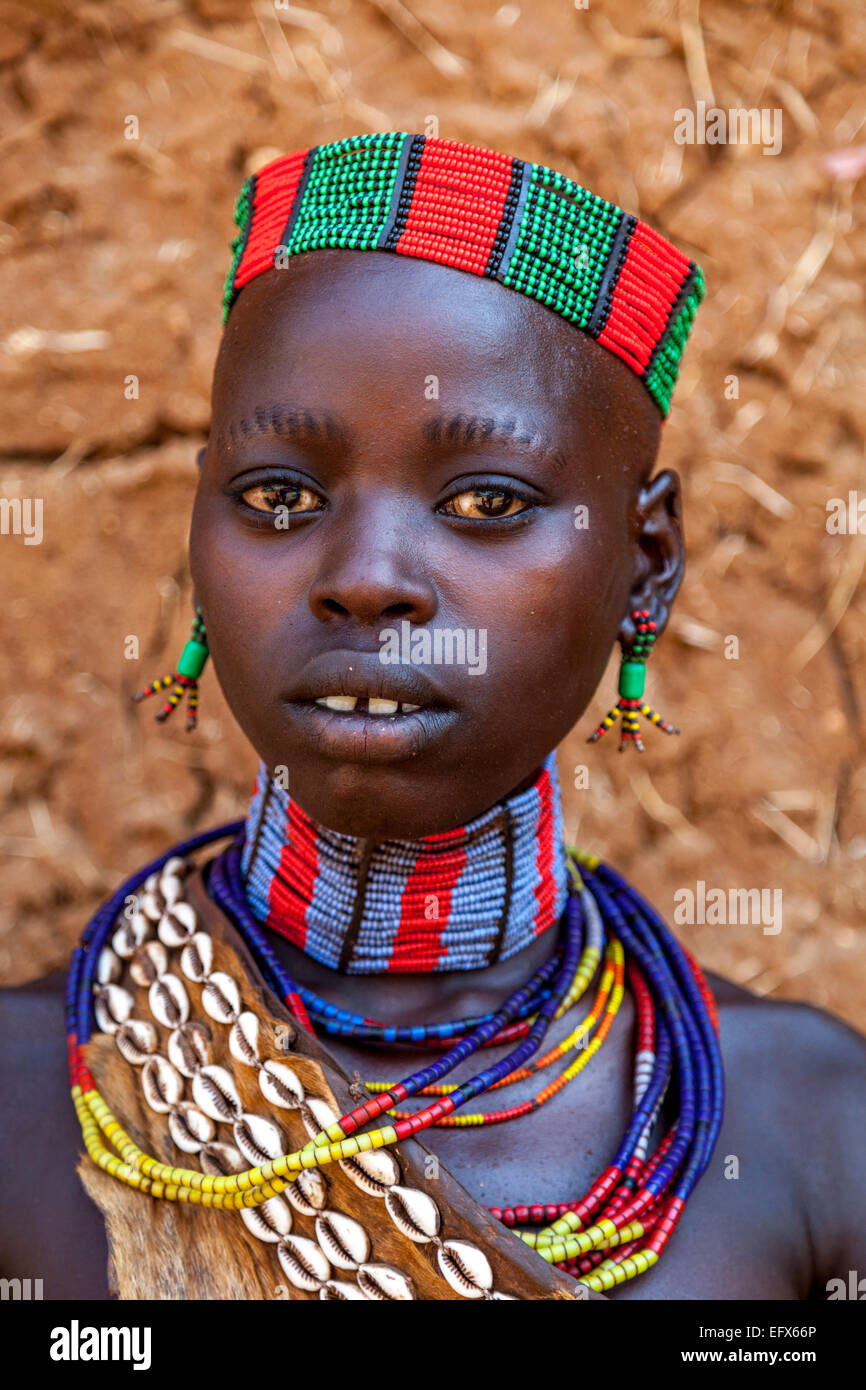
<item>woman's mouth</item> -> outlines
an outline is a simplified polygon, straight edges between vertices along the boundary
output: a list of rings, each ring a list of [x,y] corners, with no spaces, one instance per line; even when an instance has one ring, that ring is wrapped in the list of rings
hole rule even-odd
[[[311,755],[343,762],[397,762],[414,758],[444,736],[458,720],[459,714],[433,673],[410,666],[384,666],[376,654],[347,649],[319,654],[300,668],[283,701],[298,737],[307,743]]]
[[[315,703],[329,710],[339,713],[366,713],[374,717],[391,717],[418,712],[423,706],[385,698],[370,696],[357,696],[335,694],[316,698]]]
[[[379,697],[324,696],[313,699],[287,701],[285,707],[297,734],[308,746],[311,755],[349,763],[393,763],[415,758],[443,737],[459,718],[456,711],[439,706],[417,706]]]

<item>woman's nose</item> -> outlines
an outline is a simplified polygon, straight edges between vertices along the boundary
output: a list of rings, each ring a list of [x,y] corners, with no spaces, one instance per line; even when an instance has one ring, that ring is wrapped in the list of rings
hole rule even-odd
[[[324,621],[352,619],[363,626],[371,626],[384,620],[404,618],[417,623],[428,623],[437,611],[437,597],[432,583],[419,563],[417,547],[413,546],[406,527],[368,515],[361,526],[360,519],[341,533],[335,533],[309,591],[309,604],[314,615]]]

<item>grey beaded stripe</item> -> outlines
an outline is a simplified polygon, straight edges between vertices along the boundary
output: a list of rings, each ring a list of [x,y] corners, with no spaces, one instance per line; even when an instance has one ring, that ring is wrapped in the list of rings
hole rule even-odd
[[[501,279],[507,270],[510,259],[520,231],[520,226],[531,179],[531,166],[520,159],[513,159],[512,164],[512,176],[502,215],[484,273],[491,278]]]
[[[315,147],[308,150],[304,160],[303,168],[284,230],[279,245],[275,248],[274,257],[275,266],[280,251],[288,247],[293,230],[300,214],[306,189],[315,160],[317,149]]]
[[[379,248],[394,251],[405,228],[414,193],[414,189],[424,150],[425,136],[415,135],[407,138],[401,152],[387,221],[378,242]]]
[[[637,218],[628,214],[622,214],[610,250],[600,284],[595,304],[586,329],[589,334],[595,338],[601,334],[607,322],[610,312],[614,289],[627,254],[629,243],[637,223]]]

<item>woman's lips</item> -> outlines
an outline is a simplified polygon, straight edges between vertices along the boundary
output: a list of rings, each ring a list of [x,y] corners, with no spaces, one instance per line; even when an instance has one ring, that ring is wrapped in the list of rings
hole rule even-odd
[[[351,709],[334,710],[315,700],[288,700],[285,707],[299,734],[311,743],[311,750],[322,756],[344,762],[394,762],[416,757],[451,728],[458,717],[454,710],[433,706],[418,707],[409,712],[385,714],[371,712],[366,701],[359,697]]]
[[[403,702],[396,699],[370,696],[362,697],[342,694],[316,698],[315,703],[334,712],[349,713],[359,710],[372,716],[389,717],[412,713],[420,709],[421,705]]]
[[[309,743],[311,753],[345,762],[394,762],[416,757],[436,740],[442,738],[455,723],[459,715],[430,671],[411,665],[384,665],[376,653],[344,649],[320,653],[301,666],[284,697],[285,707],[298,733]]]

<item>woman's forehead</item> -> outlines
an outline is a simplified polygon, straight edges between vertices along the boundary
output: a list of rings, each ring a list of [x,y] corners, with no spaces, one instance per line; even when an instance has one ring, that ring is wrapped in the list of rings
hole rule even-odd
[[[271,428],[288,436],[325,439],[349,434],[372,410],[381,428],[398,417],[403,425],[411,422],[431,444],[495,439],[502,443],[531,441],[538,447],[560,448],[577,424],[628,416],[631,428],[644,426],[656,438],[661,416],[634,375],[624,365],[548,309],[493,282],[426,262],[342,250],[297,257],[257,278],[237,299],[225,333],[215,376],[214,413],[216,424],[231,432]]]

